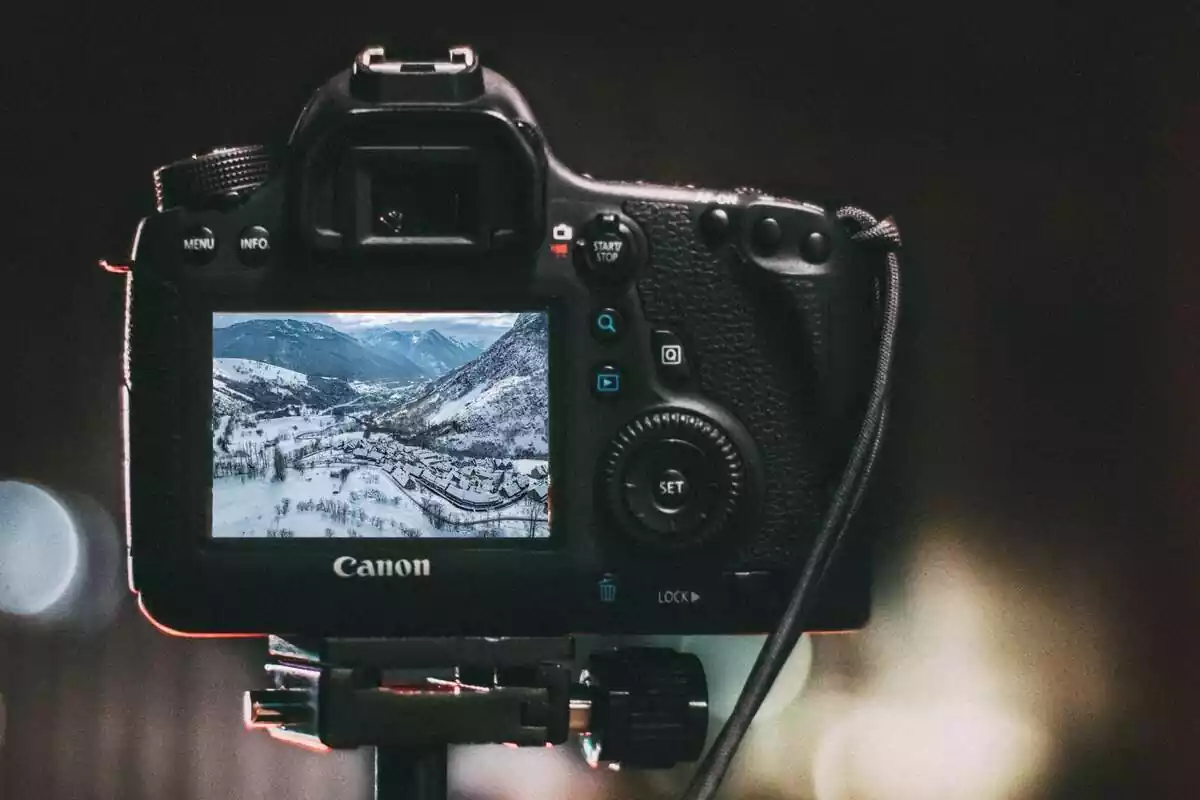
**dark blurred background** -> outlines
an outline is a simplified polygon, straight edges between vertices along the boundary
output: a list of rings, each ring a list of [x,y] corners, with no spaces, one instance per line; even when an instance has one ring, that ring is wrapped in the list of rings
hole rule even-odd
[[[160,5],[135,13],[104,4],[67,11],[23,9],[1,31],[0,120],[6,130],[0,216],[5,254],[1,300],[0,478],[41,483],[46,516],[28,519],[0,506],[0,537],[37,522],[47,541],[73,524],[91,558],[122,528],[117,402],[123,285],[95,261],[127,253],[137,219],[153,210],[151,169],[197,150],[279,139],[310,92],[372,41],[467,41],[525,92],[560,158],[598,177],[762,188],[820,202],[850,201],[900,222],[920,317],[907,392],[915,405],[902,441],[912,519],[881,533],[875,618],[862,634],[806,640],[730,780],[728,797],[817,799],[1193,798],[1200,726],[1198,471],[1197,179],[1200,175],[1200,18],[1195,9],[1169,17],[1146,6],[886,5],[797,2],[780,8],[713,3],[671,13],[594,3],[529,13],[451,4],[432,12],[403,3],[369,14],[342,4],[283,17]],[[0,625],[0,799],[368,798],[368,762],[362,754],[312,755],[241,730],[240,691],[261,684],[262,642],[172,640],[149,627],[110,570],[58,616],[7,617]],[[588,771],[570,751],[519,752],[500,747],[456,750],[451,772],[459,798],[669,797],[682,787],[687,769],[644,775]],[[678,641],[703,653],[713,674],[716,712],[730,703],[758,640]],[[0,570],[0,601],[13,597],[18,579]],[[0,483],[0,504],[26,489]]]

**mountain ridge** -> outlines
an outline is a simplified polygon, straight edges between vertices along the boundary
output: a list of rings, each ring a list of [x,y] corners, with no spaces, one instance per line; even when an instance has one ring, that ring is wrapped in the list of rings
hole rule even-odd
[[[483,348],[446,335],[436,329],[408,330],[402,331],[388,327],[369,329],[357,337],[371,349],[389,359],[398,357],[415,363],[433,377],[442,375],[470,361],[483,352]]]
[[[289,319],[261,319],[236,323],[213,331],[213,358],[239,358],[252,360],[291,370],[305,375],[346,380],[413,381],[432,377],[429,371],[404,357],[386,358],[356,338],[325,324]]]
[[[404,435],[436,437],[447,446],[465,450],[494,447],[496,455],[535,454],[542,455],[548,452],[548,318],[543,312],[529,312],[519,316],[512,327],[475,359],[434,380],[406,407],[381,416],[380,422]]]
[[[305,375],[295,371],[254,360],[222,357],[213,359],[213,409],[216,414],[236,413],[251,408],[257,411],[278,409],[291,405],[305,405],[319,407],[327,407],[354,399],[358,394],[345,380]]]

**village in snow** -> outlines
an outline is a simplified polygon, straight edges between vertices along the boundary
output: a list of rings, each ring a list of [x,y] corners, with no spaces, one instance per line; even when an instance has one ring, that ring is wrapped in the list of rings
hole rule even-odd
[[[540,363],[526,342],[501,342],[464,364],[430,380],[336,381],[327,377],[313,379],[303,373],[253,359],[214,357],[213,470],[213,535],[217,537],[293,538],[536,538],[549,536],[550,497],[546,432],[544,355]]]

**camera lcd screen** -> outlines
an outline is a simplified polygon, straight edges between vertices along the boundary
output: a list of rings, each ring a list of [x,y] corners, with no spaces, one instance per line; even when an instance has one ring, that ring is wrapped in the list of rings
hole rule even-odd
[[[438,539],[543,538],[549,536],[549,351],[548,312],[514,313],[217,313],[213,315],[212,435],[213,439],[212,536],[218,538],[427,538]]]

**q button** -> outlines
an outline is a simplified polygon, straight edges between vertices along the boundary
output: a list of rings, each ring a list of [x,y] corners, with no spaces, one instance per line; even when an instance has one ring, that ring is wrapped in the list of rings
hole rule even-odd
[[[597,311],[592,315],[591,330],[593,337],[602,342],[614,341],[624,333],[623,319],[621,315],[615,308],[604,308]]]

